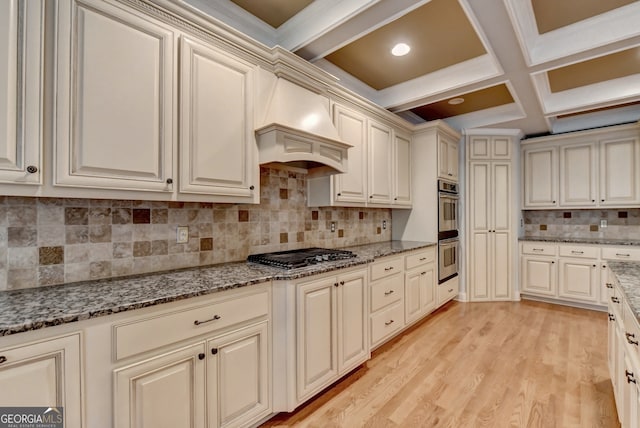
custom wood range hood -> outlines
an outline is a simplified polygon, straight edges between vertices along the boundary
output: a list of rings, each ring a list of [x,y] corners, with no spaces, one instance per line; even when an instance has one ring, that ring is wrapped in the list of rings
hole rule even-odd
[[[291,166],[307,169],[310,176],[321,176],[347,172],[347,151],[352,145],[343,142],[332,122],[328,109],[328,101],[321,96],[282,78],[278,78],[270,97],[262,124],[256,130],[260,164],[275,163],[284,163]]]

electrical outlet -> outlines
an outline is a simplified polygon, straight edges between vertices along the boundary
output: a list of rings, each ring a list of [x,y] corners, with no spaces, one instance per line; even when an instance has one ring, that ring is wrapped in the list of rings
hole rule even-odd
[[[606,228],[608,227],[608,223],[607,219],[601,219],[600,222],[600,226],[601,230],[602,228]]]
[[[335,232],[336,228],[336,226],[335,222],[331,222],[331,224],[330,228],[331,232]]]
[[[189,233],[188,226],[179,226],[177,227],[176,238],[176,242],[179,243],[188,243],[189,239]]]
[[[382,226],[383,230],[386,230],[387,226],[387,221],[385,220],[382,221]]]

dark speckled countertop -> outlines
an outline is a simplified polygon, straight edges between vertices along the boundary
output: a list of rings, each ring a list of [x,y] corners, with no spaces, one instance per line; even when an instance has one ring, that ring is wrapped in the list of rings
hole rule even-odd
[[[609,261],[607,264],[611,270],[616,276],[632,311],[635,313],[636,318],[640,323],[640,262],[629,262]]]
[[[604,245],[638,246],[640,246],[640,241],[638,240],[603,238],[596,238],[598,237],[590,238],[564,237],[538,237],[527,236],[519,238],[520,241],[544,242],[555,243],[574,243],[581,244]]]
[[[435,245],[435,243],[408,241],[390,241],[382,243],[357,246],[346,248],[357,254],[355,258],[320,264],[298,269],[285,270],[249,263],[239,262],[128,277],[116,278],[46,287],[0,292],[0,337],[17,333],[111,314],[213,293],[220,291],[276,280],[290,280],[372,262],[377,258],[401,253]]]

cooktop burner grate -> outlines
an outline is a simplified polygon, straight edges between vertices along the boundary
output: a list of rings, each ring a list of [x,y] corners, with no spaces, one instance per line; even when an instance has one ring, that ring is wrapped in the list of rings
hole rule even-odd
[[[341,260],[356,257],[352,251],[318,248],[309,248],[307,249],[290,250],[278,252],[249,255],[246,261],[267,265],[284,269],[293,269],[329,261]]]

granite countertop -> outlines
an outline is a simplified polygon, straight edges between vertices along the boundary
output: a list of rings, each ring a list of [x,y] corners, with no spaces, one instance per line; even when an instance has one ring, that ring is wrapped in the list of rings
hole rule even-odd
[[[436,245],[435,243],[408,241],[388,241],[388,242],[356,246],[346,248],[357,254],[355,258],[330,262],[292,270],[284,270],[251,263],[240,262],[149,274],[19,290],[0,292],[0,336],[8,335],[55,325],[78,321],[209,294],[229,289],[267,282],[273,280],[291,280],[353,266],[370,263],[378,258]]]
[[[631,309],[639,323],[640,321],[640,262],[625,262],[611,261],[606,264],[616,276],[628,302]]]
[[[555,243],[574,243],[581,244],[604,245],[636,246],[640,246],[640,240],[619,239],[607,238],[586,238],[564,237],[542,237],[526,236],[518,238],[521,241],[546,242]]]

